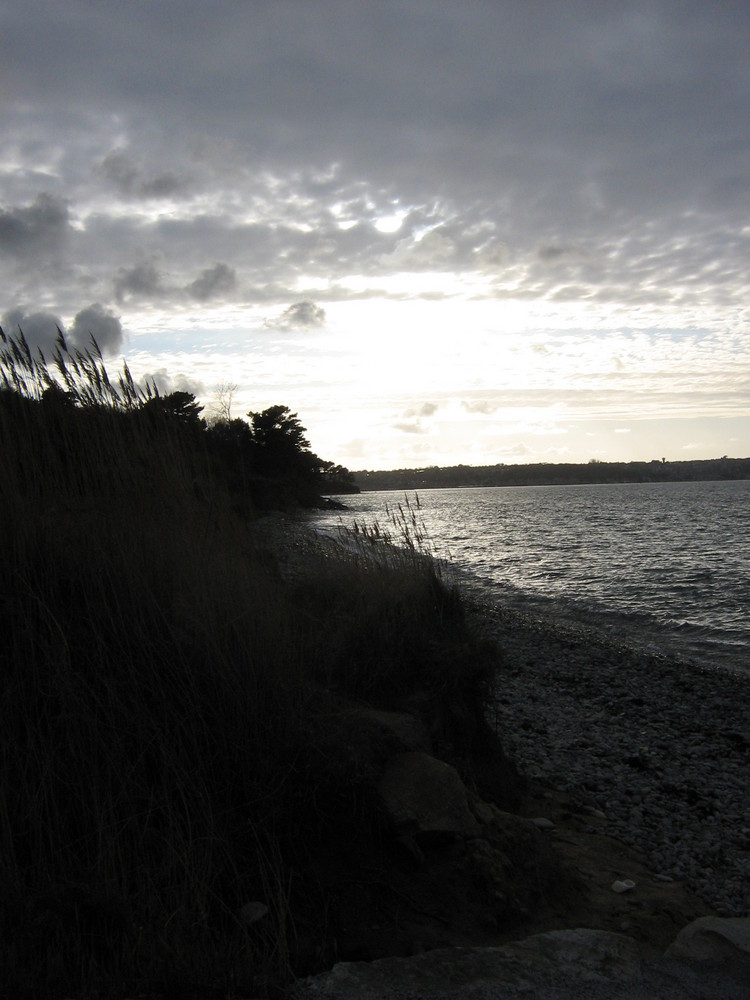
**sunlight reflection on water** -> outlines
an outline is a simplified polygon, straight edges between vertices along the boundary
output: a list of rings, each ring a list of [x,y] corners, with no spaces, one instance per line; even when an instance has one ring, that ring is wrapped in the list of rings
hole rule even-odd
[[[702,663],[750,670],[750,481],[730,482],[630,484],[592,486],[488,488],[429,490],[419,493],[420,512],[436,553],[513,605],[547,617],[562,615],[611,631],[636,644],[651,643],[667,653]],[[404,501],[404,492],[377,492],[346,498],[347,512],[315,516],[321,525],[348,524],[355,518],[387,524],[386,509]]]

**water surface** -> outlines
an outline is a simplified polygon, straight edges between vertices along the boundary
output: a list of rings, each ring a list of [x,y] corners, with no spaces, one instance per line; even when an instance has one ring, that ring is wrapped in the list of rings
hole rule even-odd
[[[626,642],[706,665],[750,669],[750,481],[728,482],[668,483],[426,490],[418,494],[420,516],[438,556],[450,559],[457,572],[508,604],[548,618],[565,618],[616,634]],[[346,513],[316,515],[321,527],[360,522],[387,524],[389,511],[405,503],[403,492],[372,492],[346,499]],[[407,494],[413,506],[417,494]]]

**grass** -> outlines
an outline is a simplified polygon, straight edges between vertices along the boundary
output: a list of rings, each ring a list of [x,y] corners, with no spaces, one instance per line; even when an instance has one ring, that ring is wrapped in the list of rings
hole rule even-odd
[[[463,761],[488,738],[480,720],[494,662],[468,634],[458,596],[443,582],[419,535],[418,516],[409,506],[401,512],[401,546],[384,545],[380,528],[360,529],[336,558],[313,560],[311,573],[292,582],[281,577],[257,522],[239,514],[237,501],[211,473],[207,454],[175,420],[148,407],[155,390],[139,390],[127,370],[111,382],[97,349],[69,352],[61,337],[52,367],[22,339],[3,336],[0,354],[0,493],[6,528],[0,570],[4,633],[0,658],[0,966],[8,970],[6,996],[254,996],[279,993],[300,966],[301,941],[321,932],[319,892],[307,868],[320,840],[363,820],[368,760],[340,752],[341,700],[419,711],[448,752]]]

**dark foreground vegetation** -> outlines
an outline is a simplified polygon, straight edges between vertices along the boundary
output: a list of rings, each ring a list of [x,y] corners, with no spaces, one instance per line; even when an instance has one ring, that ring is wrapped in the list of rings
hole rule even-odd
[[[584,464],[570,463],[544,463],[513,465],[433,467],[384,471],[361,471],[352,474],[357,487],[363,490],[394,490],[405,491],[429,488],[458,488],[512,486],[534,486],[633,483],[709,481],[750,479],[750,458],[729,458],[725,456],[719,459],[674,461],[663,460],[624,462],[606,462],[594,460]]]
[[[137,388],[127,370],[111,382],[97,351],[69,353],[62,340],[49,364],[22,340],[3,337],[0,346],[0,486],[4,535],[0,567],[4,635],[0,647],[0,962],[8,997],[274,996],[293,978],[347,957],[345,910],[381,904],[390,920],[400,895],[385,858],[385,835],[372,800],[370,777],[388,748],[384,740],[365,738],[352,705],[409,710],[423,722],[444,759],[453,762],[467,783],[513,797],[513,779],[483,715],[496,660],[470,633],[459,599],[416,545],[406,515],[403,548],[378,545],[372,531],[356,538],[347,554],[313,554],[309,572],[282,576],[259,507],[310,502],[347,474],[313,456],[296,417],[283,407],[207,429],[193,398],[179,393],[166,397]]]

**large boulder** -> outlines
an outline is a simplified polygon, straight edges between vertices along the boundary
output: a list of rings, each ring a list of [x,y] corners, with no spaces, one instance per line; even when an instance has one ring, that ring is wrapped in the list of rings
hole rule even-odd
[[[413,837],[422,842],[437,842],[452,838],[471,838],[479,836],[481,828],[470,808],[468,792],[454,767],[421,751],[413,751],[395,755],[387,764],[377,788],[385,815],[399,834]]]
[[[457,998],[554,996],[564,998],[585,995],[631,995],[607,992],[611,984],[639,989],[642,984],[642,956],[634,942],[625,936],[603,931],[576,929],[537,935],[517,943],[495,948],[452,948],[436,950],[409,958],[388,958],[369,963],[338,963],[330,972],[307,980],[302,986],[304,996],[324,998],[328,1000],[396,1000],[403,997]],[[584,992],[590,986],[596,993]]]
[[[457,947],[438,949],[406,958],[393,957],[370,962],[339,962],[328,972],[300,982],[300,997],[321,1000],[402,1000],[407,997],[434,1000],[479,1000],[480,996],[522,1000],[532,996],[561,1000],[652,1000],[747,1000],[749,978],[733,962],[697,963],[676,958],[653,958],[626,935],[595,929],[575,928],[538,934],[500,947]],[[747,958],[745,921],[711,919],[714,925],[699,921],[684,930],[685,940],[695,941],[716,935],[731,944],[736,954]]]
[[[429,752],[431,748],[430,738],[424,725],[417,717],[409,713],[388,711],[362,706],[357,706],[352,712],[352,719],[360,726],[380,737],[390,745],[404,751],[420,751]]]
[[[705,916],[694,921],[684,928],[666,952],[667,957],[700,962],[733,962],[747,963],[750,970],[750,918],[721,918],[717,916]],[[747,987],[750,996],[750,980]]]

